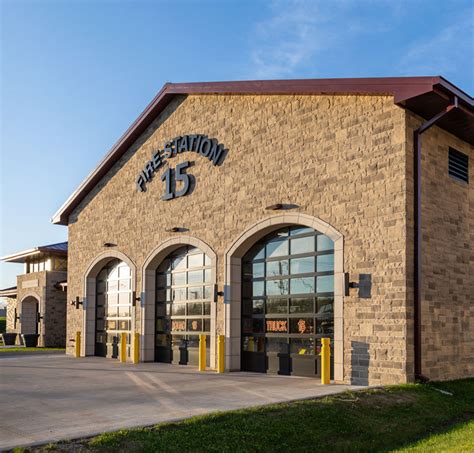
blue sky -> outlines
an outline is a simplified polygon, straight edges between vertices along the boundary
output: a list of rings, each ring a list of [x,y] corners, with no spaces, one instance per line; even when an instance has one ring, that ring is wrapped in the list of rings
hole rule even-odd
[[[50,224],[53,214],[139,114],[165,82],[254,79],[434,75],[442,75],[472,95],[474,91],[473,1],[320,0],[306,1],[146,1],[80,0],[49,1],[0,0],[1,29],[0,208],[0,256],[38,245],[67,240],[67,228]],[[0,288],[14,285],[22,266],[0,263]]]

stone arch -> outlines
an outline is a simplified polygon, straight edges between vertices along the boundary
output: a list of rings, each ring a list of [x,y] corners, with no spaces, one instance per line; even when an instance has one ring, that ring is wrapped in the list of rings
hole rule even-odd
[[[245,230],[231,245],[225,253],[225,325],[226,347],[226,370],[240,370],[241,334],[241,263],[243,257],[253,244],[275,230],[292,225],[298,225],[310,227],[330,237],[334,242],[334,277],[335,281],[334,296],[334,381],[343,381],[343,311],[344,277],[343,252],[344,238],[342,234],[331,225],[316,217],[300,213],[283,213],[267,217],[257,222]]]
[[[155,310],[156,288],[156,269],[169,254],[181,247],[188,245],[198,248],[210,258],[212,267],[211,276],[211,284],[216,285],[217,279],[217,256],[213,249],[205,242],[195,237],[186,235],[180,235],[166,240],[159,244],[155,249],[150,252],[145,260],[143,267],[143,291],[141,295],[141,339],[142,337],[140,356],[142,361],[154,361],[155,351]],[[216,304],[212,302],[211,307],[210,357],[210,361],[211,367],[215,366],[216,336]]]
[[[19,302],[20,304],[26,299],[30,297],[36,298],[39,303],[41,298],[40,295],[33,291],[29,291],[23,295],[22,296]]]
[[[124,262],[130,267],[132,275],[131,283],[132,287],[132,291],[136,291],[136,266],[128,256],[118,250],[109,250],[100,254],[90,262],[84,275],[84,289],[83,312],[83,329],[82,331],[83,339],[81,347],[81,356],[95,355],[95,343],[96,291],[97,277],[99,273],[106,264],[112,260],[118,259]],[[135,321],[132,321],[132,331],[135,331]],[[136,319],[134,311],[132,314],[132,320]]]

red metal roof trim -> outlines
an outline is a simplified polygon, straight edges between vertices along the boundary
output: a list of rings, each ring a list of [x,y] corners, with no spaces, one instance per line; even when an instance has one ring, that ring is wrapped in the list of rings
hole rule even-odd
[[[330,95],[393,95],[395,103],[403,106],[407,100],[432,92],[437,88],[445,92],[449,96],[458,96],[461,102],[470,111],[474,109],[473,98],[460,90],[445,79],[439,76],[423,77],[354,78],[340,79],[319,79],[248,81],[165,84],[156,96],[135,121],[127,130],[96,167],[66,201],[52,218],[52,222],[56,224],[67,225],[69,215],[75,208],[138,138],[171,101],[177,95],[204,94],[238,94],[243,95],[262,94],[272,95],[297,94]]]

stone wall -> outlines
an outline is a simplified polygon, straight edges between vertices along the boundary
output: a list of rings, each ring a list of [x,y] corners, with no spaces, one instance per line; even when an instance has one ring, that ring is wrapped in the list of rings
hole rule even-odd
[[[474,170],[474,148],[467,143],[435,126],[422,135],[422,305],[421,313],[422,331],[422,374],[433,380],[455,379],[474,375]],[[453,179],[448,173],[448,152],[450,146],[469,156],[470,175],[468,184]],[[407,122],[408,180],[413,181],[413,132],[424,120],[407,111]],[[413,184],[408,193],[409,232],[408,241],[409,264],[413,262]],[[413,281],[410,278],[408,296],[412,305]],[[413,271],[411,265],[409,272],[410,277]]]
[[[39,341],[39,346],[50,347],[65,347],[66,319],[66,292],[54,287],[57,282],[66,280],[67,276],[67,272],[54,271],[43,271],[39,272],[19,275],[17,278],[17,299],[9,299],[8,310],[7,330],[13,332],[21,333],[21,320],[17,321],[15,329],[14,324],[14,310],[17,309],[18,316],[20,316],[21,310],[21,302],[30,297],[36,299],[39,303],[39,309],[40,315],[44,318],[40,321],[38,332],[40,334]],[[19,337],[16,343],[20,343]]]
[[[46,277],[47,271],[41,271],[17,276],[17,312],[20,318],[17,322],[17,333],[22,334],[22,301],[30,297],[38,300],[40,313],[42,313],[45,299]],[[39,346],[44,346],[45,334],[44,323],[40,323],[38,327],[38,332],[39,336],[38,343]],[[22,343],[19,335],[17,338],[17,344]]]
[[[17,332],[15,324],[15,309],[17,305],[17,299],[15,298],[5,298],[7,303],[6,310],[6,332]]]
[[[137,267],[136,290],[142,291],[142,265],[147,255],[166,239],[180,234],[167,233],[166,229],[176,226],[190,229],[186,234],[204,240],[217,254],[217,282],[221,289],[224,281],[224,253],[241,234],[253,224],[272,214],[264,207],[277,203],[290,203],[298,206],[291,211],[316,217],[331,225],[344,236],[344,268],[356,282],[360,273],[372,275],[372,298],[360,300],[355,289],[344,300],[344,378],[345,382],[393,383],[406,382],[413,378],[412,366],[407,364],[408,344],[406,294],[406,157],[405,112],[393,104],[393,98],[388,96],[250,96],[205,95],[176,98],[75,210],[69,218],[68,299],[83,297],[85,272],[91,262],[104,251],[104,242],[117,244],[116,249],[126,254]],[[201,132],[217,139],[230,150],[222,166],[213,167],[206,158],[185,152],[170,161],[174,165],[187,159],[196,162],[189,172],[195,176],[197,183],[191,195],[166,202],[160,200],[164,187],[158,176],[149,184],[147,192],[138,193],[134,180],[154,150],[162,147],[163,142],[176,136]],[[83,312],[68,305],[68,338],[72,338],[76,330],[82,330]],[[223,300],[219,300],[217,311],[217,334],[224,331]],[[67,353],[74,352],[72,343]]]
[[[56,288],[56,284],[66,280],[67,276],[67,272],[59,271],[47,271],[46,302],[44,315],[45,333],[45,346],[52,347],[65,347],[66,343],[66,321],[67,299],[67,293],[60,289]]]

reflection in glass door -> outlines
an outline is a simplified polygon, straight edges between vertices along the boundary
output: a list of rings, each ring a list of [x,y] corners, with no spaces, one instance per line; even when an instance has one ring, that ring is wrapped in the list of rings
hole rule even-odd
[[[211,262],[208,256],[195,247],[185,246],[177,250],[166,258],[157,269],[156,278],[156,328],[155,361],[168,363],[198,365],[198,358],[199,334],[206,334],[207,358],[207,365],[209,365],[211,292]]]
[[[261,372],[313,376],[320,374],[319,366],[320,338],[325,337],[333,338],[334,266],[334,246],[332,240],[311,228],[297,226],[278,230],[257,243],[246,255],[243,260],[242,291],[242,341],[241,366],[243,370]]]
[[[119,346],[121,333],[125,332],[127,335],[127,357],[130,357],[132,303],[131,270],[127,264],[119,260],[113,260],[106,265],[99,274],[97,278],[96,305],[96,332],[95,355],[112,358],[118,358],[119,354]]]

